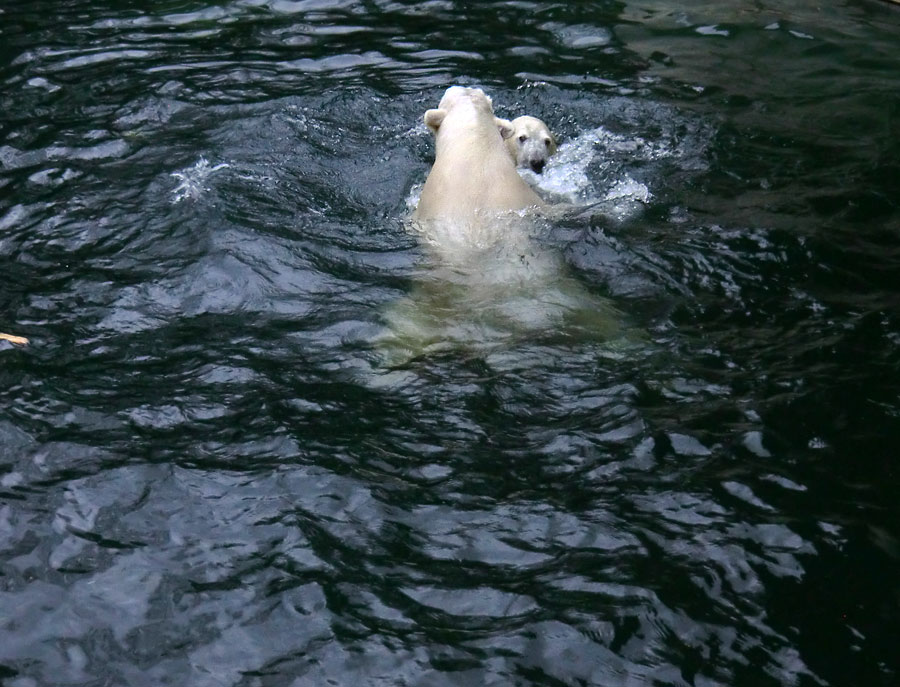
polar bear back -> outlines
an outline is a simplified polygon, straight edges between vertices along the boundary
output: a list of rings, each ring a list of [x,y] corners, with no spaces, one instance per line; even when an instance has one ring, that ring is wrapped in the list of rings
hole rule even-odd
[[[498,213],[541,205],[541,200],[517,173],[493,113],[490,99],[479,89],[451,87],[442,99],[439,109],[426,112],[426,122],[435,132],[436,157],[434,165],[424,185],[414,217],[420,221],[437,220],[467,223],[480,222]]]

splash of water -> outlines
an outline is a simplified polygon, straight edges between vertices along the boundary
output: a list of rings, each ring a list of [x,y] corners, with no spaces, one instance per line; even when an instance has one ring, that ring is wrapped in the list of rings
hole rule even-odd
[[[653,197],[648,187],[624,172],[612,176],[613,180],[604,186],[601,180],[593,180],[587,171],[599,154],[606,158],[627,155],[632,159],[655,160],[672,154],[664,145],[648,141],[640,137],[631,137],[613,133],[601,126],[583,133],[561,145],[541,176],[525,171],[530,182],[547,196],[578,205],[605,203],[608,214],[620,220],[624,220],[640,211]]]
[[[230,167],[227,163],[222,163],[212,166],[202,155],[195,164],[180,171],[171,173],[171,176],[178,180],[178,184],[172,191],[172,204],[178,203],[186,199],[196,200],[205,192],[210,190],[205,184],[211,174],[219,170]]]

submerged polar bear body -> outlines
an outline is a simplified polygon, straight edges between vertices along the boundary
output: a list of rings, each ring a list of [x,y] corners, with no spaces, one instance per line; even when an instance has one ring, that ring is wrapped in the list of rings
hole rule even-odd
[[[514,132],[510,123],[494,116],[491,100],[480,89],[455,86],[446,90],[438,108],[425,112],[425,124],[435,133],[436,159],[423,187],[410,225],[419,235],[430,256],[408,295],[390,304],[382,313],[386,327],[378,339],[381,362],[387,368],[399,367],[423,355],[457,348],[486,354],[539,336],[584,335],[606,339],[618,329],[618,319],[610,305],[588,293],[567,271],[561,256],[541,245],[540,236],[548,226],[544,211],[536,212],[544,203],[520,175],[505,141]]]
[[[508,123],[513,129],[512,135],[505,139],[508,151],[519,168],[530,169],[539,175],[551,156],[555,154],[557,147],[557,143],[548,126],[541,120],[533,116],[523,115],[512,120]]]
[[[414,218],[420,222],[451,222],[463,224],[479,224],[491,219],[492,215],[543,205],[540,199],[517,172],[503,138],[514,133],[505,123],[494,116],[491,101],[481,89],[454,86],[447,89],[436,110],[427,110],[424,123],[435,133],[435,162],[422,190]]]

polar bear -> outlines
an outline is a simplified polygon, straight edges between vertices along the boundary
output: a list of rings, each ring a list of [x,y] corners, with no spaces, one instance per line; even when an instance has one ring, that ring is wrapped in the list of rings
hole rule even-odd
[[[514,134],[509,123],[494,116],[491,100],[481,89],[453,86],[446,90],[437,109],[429,109],[424,116],[425,124],[434,132],[436,155],[434,164],[426,180],[413,218],[421,222],[438,220],[468,224],[484,223],[487,215],[544,205],[539,197],[518,174],[504,141]]]
[[[588,291],[568,272],[561,255],[542,246],[539,237],[548,229],[548,208],[517,171],[515,161],[505,141],[516,131],[510,122],[494,116],[491,99],[480,89],[455,86],[446,89],[438,108],[426,111],[423,121],[435,134],[436,159],[421,191],[409,228],[419,233],[429,257],[407,295],[387,305],[381,315],[386,326],[376,339],[382,369],[399,369],[420,356],[457,348],[485,355],[537,336],[556,337],[563,328],[569,336],[579,332],[604,339],[614,336],[620,326],[616,309]]]
[[[507,123],[513,130],[513,134],[505,139],[510,154],[515,162],[517,167],[530,169],[536,173],[540,174],[549,159],[557,151],[557,143],[548,126],[541,120],[532,116],[525,115],[516,118]],[[500,120],[499,126],[507,120]]]

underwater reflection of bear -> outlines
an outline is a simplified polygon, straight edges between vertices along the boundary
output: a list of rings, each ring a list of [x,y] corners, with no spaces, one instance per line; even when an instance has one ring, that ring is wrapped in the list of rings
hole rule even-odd
[[[542,201],[519,175],[504,140],[514,133],[508,122],[494,117],[491,100],[480,89],[452,87],[445,92],[438,109],[426,112],[425,121],[435,135],[436,157],[410,224],[426,250],[427,259],[410,295],[390,305],[383,314],[387,327],[377,341],[384,366],[393,367],[438,351],[459,348],[482,354],[524,339],[571,337],[607,340],[620,332],[620,316],[610,304],[589,292],[568,273],[560,256],[536,240],[551,226],[541,214]]]

